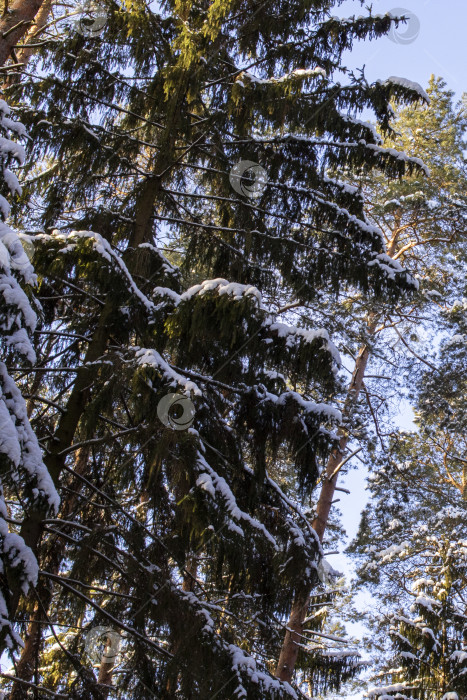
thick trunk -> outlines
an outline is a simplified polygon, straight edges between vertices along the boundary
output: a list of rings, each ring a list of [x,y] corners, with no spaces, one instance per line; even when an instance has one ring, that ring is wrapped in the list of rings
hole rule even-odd
[[[0,66],[4,66],[11,54],[14,47],[26,34],[33,23],[35,17],[41,7],[43,0],[16,0],[8,7],[8,0],[5,0],[3,14],[0,20]]]
[[[291,682],[299,649],[299,643],[303,634],[303,624],[307,614],[311,590],[298,594],[293,603],[275,674],[282,681]],[[349,434],[343,431],[340,438],[338,446],[329,458],[326,468],[313,526],[318,535],[320,542],[323,541],[336,488],[339,472],[339,468],[344,456],[349,440]],[[370,352],[369,346],[366,344],[361,347],[355,363],[352,380],[348,388],[347,398],[344,410],[344,419],[350,417],[361,390]],[[376,319],[371,317],[368,327],[369,336],[373,335],[376,329]]]
[[[111,649],[111,641],[109,640],[100,664],[98,678],[99,689],[100,689],[103,699],[106,699],[109,695],[112,685],[113,671],[115,664],[115,659],[106,655]]]
[[[18,62],[26,65],[35,51],[35,47],[31,46],[42,32],[48,22],[51,12],[53,0],[43,0],[39,10],[35,18],[34,24],[28,34],[24,41],[25,47],[18,50],[17,53]]]
[[[65,411],[61,417],[48,453],[43,461],[57,487],[65,459],[64,450],[71,446],[76,429],[83,414],[96,372],[95,367],[81,366],[76,375],[76,380],[70,395]],[[29,511],[22,524],[20,533],[26,543],[36,555],[43,530],[43,521],[46,516],[44,508],[37,507]],[[110,314],[109,301],[101,317],[100,322],[85,356],[85,363],[93,363],[103,355],[107,344],[108,332],[106,320]],[[16,611],[22,591],[17,587],[12,591],[11,604],[12,615]]]
[[[171,698],[175,696],[177,688],[179,675],[178,664],[178,657],[183,649],[183,640],[179,638],[172,645],[171,651],[173,655],[172,670],[169,669],[166,684],[166,691],[167,695],[163,697]],[[186,592],[193,592],[195,587],[195,582],[198,570],[198,558],[194,556],[188,559],[185,567],[185,571],[183,575],[182,590]]]
[[[189,558],[185,566],[185,571],[183,577],[182,590],[186,592],[193,592],[195,588],[195,583],[197,575],[198,569],[198,558],[194,555]]]
[[[61,416],[47,455],[44,457],[44,462],[56,486],[58,486],[59,478],[64,466],[66,457],[65,451],[72,445],[75,433],[86,407],[98,370],[95,364],[104,354],[106,350],[111,331],[111,321],[114,299],[109,295],[93,337],[88,346],[83,365],[79,369],[64,412]],[[21,527],[21,535],[26,543],[36,555],[43,530],[43,521],[46,516],[45,511],[41,508],[35,508],[29,512]],[[11,610],[13,614],[16,611],[22,591],[18,588],[12,591]]]
[[[303,621],[305,620],[309,603],[309,594],[306,592],[295,598],[287,625],[285,636],[275,674],[281,681],[291,683],[299,648],[298,644],[301,643],[303,631]]]
[[[27,33],[23,40],[23,48],[18,48],[15,54],[17,61],[20,66],[19,70],[9,74],[4,81],[6,85],[11,85],[17,83],[21,80],[21,74],[26,67],[29,61],[36,51],[36,43],[47,24],[51,13],[53,0],[41,0],[41,4],[32,24],[29,27],[24,25]]]

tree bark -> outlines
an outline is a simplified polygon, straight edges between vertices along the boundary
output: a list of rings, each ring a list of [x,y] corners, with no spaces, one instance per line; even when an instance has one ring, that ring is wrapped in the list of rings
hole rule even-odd
[[[15,0],[9,8],[8,5],[8,0],[5,0],[3,13],[0,19],[0,66],[4,66],[10,56],[14,46],[25,36],[33,23],[36,15],[42,6],[43,0]]]
[[[316,515],[312,525],[318,535],[320,542],[323,540],[339,475],[338,469],[344,457],[349,440],[348,432],[342,432],[337,449],[331,454],[326,467],[325,475],[316,509]],[[344,414],[344,418],[349,418],[361,391],[370,353],[370,347],[366,344],[361,347],[356,359],[351,382],[349,386]],[[376,329],[376,320],[371,320],[368,329],[369,335],[373,335]]]
[[[281,681],[291,682],[299,648],[297,644],[303,631],[303,622],[307,614],[311,590],[305,595],[297,595],[293,603],[289,620],[276,671],[276,675]],[[325,476],[317,506],[316,515],[313,525],[321,543],[323,541],[337,484],[340,465],[344,457],[345,451],[349,441],[349,435],[342,431],[337,449],[331,454],[326,467]],[[351,382],[348,389],[347,398],[343,413],[344,419],[351,417],[353,409],[364,383],[364,378],[370,354],[370,347],[366,342],[361,348],[356,359]],[[394,259],[397,250],[400,234],[402,230],[400,218],[396,218],[392,235],[387,244],[386,254]],[[373,312],[368,318],[368,337],[374,336],[378,319]]]
[[[99,669],[98,682],[101,693],[104,700],[108,697],[112,685],[113,671],[115,664],[115,659],[107,655],[110,651],[112,647],[111,639],[108,639]]]
[[[44,458],[44,462],[57,488],[59,479],[65,463],[66,455],[64,451],[72,445],[76,430],[83,415],[98,371],[93,363],[99,360],[105,353],[111,332],[111,319],[114,308],[114,300],[110,294],[100,317],[98,325],[86,352],[83,365],[77,370],[75,382],[71,391],[65,410],[61,416],[53,439],[50,443],[49,452]],[[20,533],[26,544],[37,555],[38,548],[43,532],[43,521],[46,516],[45,511],[41,508],[33,508],[22,523]],[[21,588],[17,587],[12,591],[11,602],[11,615],[15,614],[21,595]],[[149,212],[148,213],[148,225],[150,219]],[[141,233],[136,229],[135,234]],[[135,269],[133,264],[130,269]]]
[[[292,607],[275,674],[282,681],[291,682],[303,632],[303,624],[306,617],[309,604],[311,590],[306,590],[296,595]],[[341,431],[339,443],[327,462],[323,484],[318,502],[313,526],[321,543],[323,540],[339,475],[338,469],[343,459],[350,438],[347,432]],[[347,398],[343,413],[344,419],[350,417],[363,385],[364,377],[370,353],[369,345],[365,344],[361,347],[355,363],[351,382],[348,388]],[[368,335],[374,335],[376,328],[376,319],[373,315],[368,322]]]
[[[20,81],[21,77],[21,73],[26,67],[29,61],[33,55],[36,49],[33,45],[46,26],[52,9],[53,0],[41,0],[42,3],[35,17],[34,22],[30,27],[26,27],[27,34],[24,39],[24,47],[16,51],[16,56],[18,63],[22,66],[18,70],[19,72],[10,73],[5,80],[5,85],[11,85]]]
[[[275,674],[281,681],[291,683],[299,648],[298,644],[302,642],[303,628],[303,622],[306,618],[310,597],[308,590],[295,597],[287,625],[285,636],[282,646]]]
[[[43,0],[40,8],[36,15],[34,23],[25,39],[25,46],[17,51],[18,62],[26,65],[36,50],[29,44],[33,44],[47,24],[52,8],[53,0]]]

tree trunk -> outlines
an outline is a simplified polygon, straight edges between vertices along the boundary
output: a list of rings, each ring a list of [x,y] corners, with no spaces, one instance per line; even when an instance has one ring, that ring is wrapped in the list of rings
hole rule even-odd
[[[298,654],[300,641],[303,634],[303,623],[306,618],[309,604],[311,590],[306,590],[297,595],[293,603],[275,674],[282,681],[291,682]],[[323,541],[336,488],[339,473],[338,469],[343,459],[349,439],[349,434],[342,430],[338,446],[331,455],[326,466],[325,475],[316,511],[316,516],[313,522],[313,527],[318,535],[320,542]],[[370,347],[366,344],[361,347],[355,363],[351,382],[348,388],[347,398],[343,413],[344,420],[350,417],[361,390],[370,352]],[[369,320],[368,333],[371,337],[376,331],[376,319],[373,315]]]
[[[349,440],[348,432],[342,432],[338,447],[331,455],[326,466],[325,476],[317,505],[315,518],[313,522],[313,527],[322,543],[327,525],[338,479],[339,473],[338,469],[343,459]],[[369,346],[366,344],[361,347],[355,363],[351,382],[348,389],[347,399],[344,411],[344,418],[349,418],[352,414],[353,409],[361,391],[370,352]],[[374,334],[376,327],[376,322],[373,318],[369,325],[368,331],[370,335]]]
[[[33,45],[46,26],[50,16],[52,8],[53,0],[42,0],[42,3],[38,11],[33,24],[30,28],[23,42],[25,44],[24,48],[19,49],[15,52],[18,63],[22,65],[18,72],[10,73],[5,80],[5,85],[11,85],[20,81],[21,77],[21,73],[26,67],[30,59],[33,55],[36,49]]]
[[[18,59],[18,62],[27,65],[36,48],[29,46],[34,43],[47,24],[51,13],[53,0],[43,0],[42,4],[35,18],[34,24],[28,34],[24,41],[25,47],[18,50],[16,54]]]
[[[171,651],[173,655],[173,670],[169,670],[166,683],[166,689],[167,695],[163,697],[171,698],[175,696],[178,684],[179,675],[179,671],[177,667],[177,658],[183,648],[183,644],[182,639],[179,639],[173,643]],[[198,570],[198,559],[195,554],[191,557],[189,557],[185,566],[185,571],[183,575],[182,590],[186,592],[193,592],[195,587],[195,581]]]
[[[0,19],[0,66],[4,66],[9,58],[14,46],[24,37],[33,23],[35,17],[41,7],[43,0],[15,0],[9,8],[8,4],[8,0],[4,0],[4,8],[3,13]]]
[[[112,655],[112,640],[108,638],[99,669],[98,682],[102,696],[104,700],[108,697],[110,689],[112,687],[113,671],[115,664],[115,659]]]
[[[65,412],[61,416],[55,435],[44,461],[56,487],[58,486],[60,476],[66,457],[62,452],[72,445],[76,430],[85,408],[96,372],[95,367],[81,366],[76,374],[76,379],[67,404]],[[32,509],[25,518],[22,524],[20,533],[25,543],[37,555],[38,546],[43,532],[43,523],[46,513],[43,508],[37,507]],[[107,344],[108,335],[107,322],[110,312],[110,300],[104,309],[97,329],[85,355],[85,363],[93,363],[103,355]],[[14,616],[21,594],[21,588],[17,587],[12,591],[11,604],[11,612]]]
[[[308,590],[295,597],[288,622],[284,640],[282,646],[275,674],[281,681],[291,682],[298,653],[299,648],[298,644],[302,641],[303,627],[303,621],[305,620],[310,598]]]

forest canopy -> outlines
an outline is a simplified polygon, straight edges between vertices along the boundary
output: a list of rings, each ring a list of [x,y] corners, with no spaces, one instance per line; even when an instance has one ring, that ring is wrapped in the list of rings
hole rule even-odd
[[[399,76],[373,81],[345,64],[357,43],[410,35],[414,24],[402,13],[376,14],[357,0],[358,11],[344,18],[333,15],[340,0],[167,0],[163,2],[14,0],[0,18],[0,583],[1,697],[17,700],[33,698],[203,700],[365,697],[382,700],[465,700],[467,696],[467,469],[466,96],[459,101],[443,78],[432,75],[427,86]],[[355,467],[367,478],[369,497],[364,509],[354,500],[359,529],[347,550],[348,571],[337,571],[331,556],[347,546],[338,500],[349,494],[340,479]],[[399,419],[408,406],[415,417],[409,431]],[[373,600],[364,615],[358,607],[362,590]]]

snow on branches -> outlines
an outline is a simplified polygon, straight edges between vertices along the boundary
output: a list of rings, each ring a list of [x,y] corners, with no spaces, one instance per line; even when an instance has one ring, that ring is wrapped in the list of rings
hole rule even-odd
[[[48,472],[43,463],[40,447],[29,422],[25,402],[20,391],[10,375],[4,362],[0,362],[0,467],[1,471],[0,494],[0,638],[10,650],[21,642],[9,617],[9,600],[16,587],[24,594],[37,583],[38,567],[35,556],[18,533],[10,531],[9,524],[11,516],[4,499],[4,488],[13,493],[19,493],[23,506],[33,506],[42,502],[53,514],[58,510],[59,498]],[[35,283],[34,271],[19,237],[5,222],[0,222],[0,344],[3,348],[3,358],[19,357],[30,363],[35,362],[35,353],[29,337],[36,327],[36,316],[22,285]],[[8,138],[10,131],[19,136],[25,136],[24,125],[9,118],[10,110],[4,101],[0,101],[0,189],[6,194],[21,194],[21,189],[16,176],[9,168],[13,159],[22,165],[25,155],[23,147]],[[2,193],[0,199],[0,209],[4,220],[9,215],[10,206]]]

